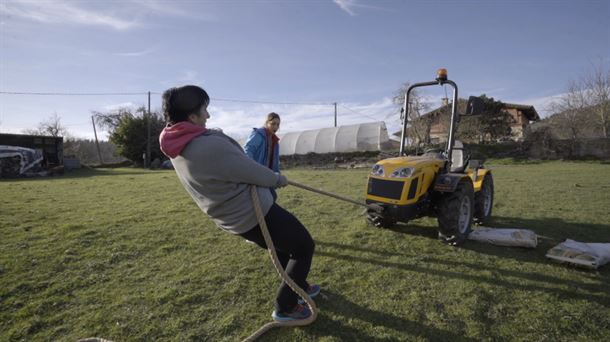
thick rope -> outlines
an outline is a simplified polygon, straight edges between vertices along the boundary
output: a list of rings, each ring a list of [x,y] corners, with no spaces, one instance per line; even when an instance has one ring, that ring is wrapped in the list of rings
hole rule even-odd
[[[290,278],[281,265],[277,256],[274,245],[268,231],[257,193],[256,186],[251,186],[251,194],[254,207],[258,222],[270,255],[272,262],[283,281],[304,300],[311,311],[311,315],[305,319],[296,320],[284,322],[279,322],[275,321],[267,323],[260,328],[243,341],[246,342],[256,341],[255,340],[271,329],[276,327],[299,326],[309,325],[315,321],[317,317],[317,308],[314,301],[308,296],[306,292],[302,289]]]
[[[373,210],[377,212],[383,212],[384,208],[378,205],[374,204],[368,204],[361,202],[356,201],[333,193],[328,192],[323,190],[317,189],[295,182],[288,180],[288,184],[295,186],[299,188],[313,192],[319,194],[331,197],[340,200],[365,207],[369,209]]]

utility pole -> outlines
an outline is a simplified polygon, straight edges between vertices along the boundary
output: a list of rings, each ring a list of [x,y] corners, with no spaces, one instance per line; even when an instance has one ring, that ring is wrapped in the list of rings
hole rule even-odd
[[[334,102],[334,127],[337,127],[337,102]]]
[[[93,115],[91,116],[94,133],[96,146],[100,165],[103,165],[103,161],[102,156],[100,150],[98,139],[96,131],[95,120],[94,122],[94,117]]]
[[[149,167],[151,163],[151,116],[150,107],[151,97],[151,93],[149,90],[148,95],[148,102],[147,123],[147,143],[146,154],[145,167]]]

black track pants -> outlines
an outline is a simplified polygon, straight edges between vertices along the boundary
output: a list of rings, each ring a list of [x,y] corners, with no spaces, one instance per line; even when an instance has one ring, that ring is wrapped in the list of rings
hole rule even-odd
[[[307,279],[310,268],[315,247],[315,243],[307,230],[296,217],[275,203],[274,203],[265,217],[265,221],[276,250],[279,261],[286,272],[302,289],[306,290],[309,286]],[[276,310],[285,312],[290,310],[296,306],[298,295],[283,281],[278,290],[276,300]],[[242,237],[255,243],[262,248],[267,249],[259,224],[252,229],[240,235]]]

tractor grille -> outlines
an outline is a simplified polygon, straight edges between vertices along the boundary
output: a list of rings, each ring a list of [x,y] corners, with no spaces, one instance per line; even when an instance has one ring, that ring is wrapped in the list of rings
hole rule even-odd
[[[414,198],[417,190],[419,177],[415,177],[411,182],[411,184],[409,190],[407,199],[410,200]]]
[[[369,178],[368,187],[368,194],[371,195],[392,199],[399,200],[401,196],[404,185],[404,181],[393,181],[377,179],[373,178]]]

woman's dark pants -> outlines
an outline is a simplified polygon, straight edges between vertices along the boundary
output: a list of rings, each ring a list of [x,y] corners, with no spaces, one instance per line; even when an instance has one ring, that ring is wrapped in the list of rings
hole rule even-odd
[[[305,291],[309,286],[307,279],[310,268],[315,247],[315,243],[307,230],[296,217],[278,205],[274,203],[265,217],[265,221],[277,253],[278,259],[288,275]],[[289,312],[296,306],[298,297],[296,293],[290,289],[291,288],[283,281],[278,290],[275,305],[276,310],[283,312]],[[239,236],[255,243],[262,248],[267,249],[260,227],[258,225]]]

